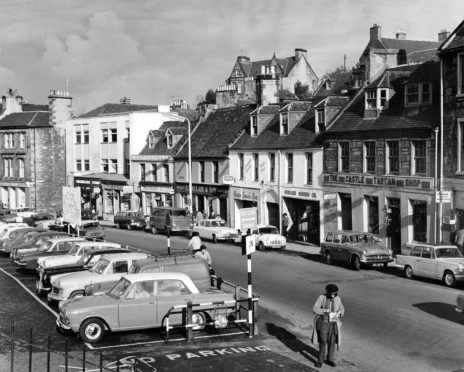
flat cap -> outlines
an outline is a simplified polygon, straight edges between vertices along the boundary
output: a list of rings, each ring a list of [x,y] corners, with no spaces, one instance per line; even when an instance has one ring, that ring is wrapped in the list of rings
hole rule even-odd
[[[327,293],[328,294],[337,293],[338,291],[338,287],[334,284],[328,284],[325,288],[325,289]]]

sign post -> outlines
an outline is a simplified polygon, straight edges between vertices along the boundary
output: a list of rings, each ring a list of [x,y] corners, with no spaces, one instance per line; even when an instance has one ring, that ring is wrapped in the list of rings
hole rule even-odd
[[[248,236],[243,236],[242,241],[242,255],[247,255],[247,261],[248,283],[248,315],[249,333],[249,337],[252,338],[254,334],[254,316],[253,311],[254,307],[253,303],[252,280],[252,263],[251,258],[256,249],[255,242],[255,237],[250,234],[250,230],[248,230]]]

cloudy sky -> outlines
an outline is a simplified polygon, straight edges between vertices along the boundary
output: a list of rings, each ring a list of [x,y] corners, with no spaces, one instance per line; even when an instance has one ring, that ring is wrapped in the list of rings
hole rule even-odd
[[[169,104],[172,98],[182,98],[193,104],[210,89],[214,89],[228,77],[238,55],[247,55],[253,60],[270,59],[274,53],[280,58],[292,56],[295,48],[307,48],[310,64],[319,76],[343,64],[344,54],[349,67],[355,65],[369,38],[369,28],[375,23],[382,25],[382,36],[392,38],[399,29],[406,31],[408,39],[423,40],[436,40],[440,29],[454,30],[464,18],[464,0],[458,0],[251,0],[0,0],[0,93],[6,92],[8,88],[18,89],[19,93],[31,103],[46,103],[50,89],[70,89],[76,114],[80,114],[109,102],[118,102],[121,97],[131,97],[132,103],[147,104]]]

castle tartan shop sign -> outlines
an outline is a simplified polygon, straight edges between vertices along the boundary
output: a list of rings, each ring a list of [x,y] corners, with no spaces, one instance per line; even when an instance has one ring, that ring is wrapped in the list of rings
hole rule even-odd
[[[425,177],[422,178],[418,177],[405,177],[383,176],[352,174],[323,174],[323,184],[353,184],[370,186],[389,187],[397,187],[433,190],[433,179]]]

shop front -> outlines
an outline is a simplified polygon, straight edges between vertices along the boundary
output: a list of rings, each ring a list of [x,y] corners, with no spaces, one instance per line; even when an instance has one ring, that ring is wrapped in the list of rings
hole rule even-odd
[[[142,209],[145,214],[151,214],[151,207],[161,207],[165,206],[174,207],[174,187],[171,185],[165,185],[167,184],[159,185],[155,184],[141,183],[140,187],[142,203]]]
[[[87,209],[95,211],[95,212],[99,218],[103,218],[102,195],[102,191],[100,178],[89,175],[89,177],[74,177],[74,187],[80,187],[81,197],[81,210]]]
[[[231,226],[238,229],[244,230],[244,226],[242,226],[242,222],[243,214],[241,211],[252,208],[256,209],[255,225],[260,224],[264,224],[264,220],[262,210],[258,209],[260,194],[260,190],[258,189],[247,188],[241,187],[231,186],[230,191],[231,199],[230,197],[231,205],[230,204],[231,212]]]
[[[219,216],[225,220],[228,220],[228,214],[227,199],[229,190],[228,186],[207,185],[201,184],[192,184],[192,210],[195,214],[199,211],[206,213],[207,217],[215,216]],[[189,183],[176,183],[174,188],[175,192],[176,207],[182,207],[187,208],[189,205],[188,201],[189,197]]]
[[[314,244],[319,245],[321,237],[320,202],[322,199],[322,192],[319,190],[311,190],[299,188],[284,188],[282,193],[283,199],[284,209],[287,213],[290,219],[290,225],[288,232],[288,236],[290,240],[298,240]]]

